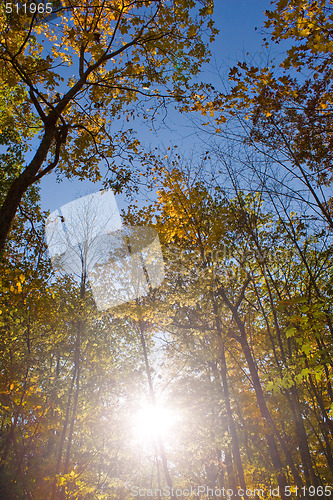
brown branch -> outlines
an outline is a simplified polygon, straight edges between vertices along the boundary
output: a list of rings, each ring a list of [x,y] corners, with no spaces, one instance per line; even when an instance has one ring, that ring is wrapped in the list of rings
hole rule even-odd
[[[55,168],[59,161],[60,157],[60,155],[61,145],[65,143],[66,142],[69,125],[64,125],[58,132],[56,139],[56,147],[54,159],[50,164],[41,171],[32,179],[31,184],[39,180],[49,172]]]

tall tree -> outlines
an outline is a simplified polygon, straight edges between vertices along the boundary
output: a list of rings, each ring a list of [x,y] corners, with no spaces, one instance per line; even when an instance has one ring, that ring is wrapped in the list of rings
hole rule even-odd
[[[213,8],[212,0],[191,1],[187,0],[117,0],[109,2],[75,1],[64,0],[54,3],[56,18],[45,11],[43,18],[36,12],[25,13],[28,4],[17,4],[10,13],[3,3],[0,9],[0,54],[1,84],[7,88],[17,86],[26,97],[24,104],[25,114],[36,116],[35,123],[23,122],[35,135],[32,157],[14,178],[11,183],[0,211],[0,249],[2,249],[22,196],[29,187],[55,168],[67,176],[88,177],[93,180],[101,179],[100,162],[104,160],[110,173],[115,172],[118,188],[129,175],[129,171],[121,168],[118,172],[113,160],[117,146],[136,151],[138,142],[119,129],[119,120],[140,114],[138,103],[143,102],[154,113],[165,100],[178,100],[187,93],[191,76],[199,71],[200,65],[207,59],[209,52],[201,36],[207,30],[213,38],[215,31],[210,18]],[[21,110],[14,105],[11,109],[12,121],[21,129]],[[149,111],[145,110],[143,116],[149,115]],[[180,57],[184,64],[178,65]]]
[[[220,90],[212,90],[210,95],[200,91],[194,96],[195,104],[185,109],[194,109],[214,118],[204,124],[213,126],[210,130],[214,137],[211,150],[218,149],[216,136],[221,136],[219,157],[230,155],[234,158],[239,152],[237,161],[242,164],[242,172],[247,181],[256,179],[258,190],[262,186],[276,195],[284,193],[291,199],[307,208],[307,212],[317,217],[325,224],[333,229],[332,202],[329,187],[332,181],[332,54],[331,50],[333,17],[331,1],[322,0],[317,2],[293,0],[287,2],[275,0],[271,3],[271,10],[266,10],[265,36],[262,44],[273,51],[278,43],[283,49],[272,59],[269,53],[264,64],[258,56],[257,64],[243,60],[229,70],[229,83],[222,81]],[[239,144],[242,138],[246,146],[240,151]],[[229,146],[224,145],[226,136],[230,139]],[[254,154],[258,160],[251,167]]]
[[[331,372],[332,347],[330,333],[322,307],[329,307],[329,297],[314,302],[310,274],[316,275],[321,292],[325,295],[322,279],[328,271],[327,251],[316,248],[315,239],[307,236],[295,213],[287,229],[281,221],[276,224],[272,214],[262,212],[262,198],[260,193],[247,195],[237,190],[235,199],[227,201],[218,185],[210,192],[205,188],[204,173],[200,181],[200,169],[189,176],[177,168],[175,159],[169,172],[165,166],[158,169],[159,197],[155,207],[155,222],[166,248],[170,274],[162,294],[164,305],[157,316],[162,325],[177,339],[181,333],[185,337],[184,346],[187,356],[192,334],[205,339],[210,336],[210,341],[202,344],[208,349],[216,343],[214,361],[220,371],[223,398],[230,434],[233,438],[232,456],[241,483],[243,465],[245,479],[249,470],[255,470],[256,478],[268,472],[268,463],[278,479],[282,497],[288,497],[286,478],[290,470],[297,488],[319,485],[327,472],[315,460],[314,450],[321,447],[326,465],[330,469],[332,441],[322,423],[322,418],[329,417],[325,408],[330,407],[331,386],[329,376]],[[235,380],[231,391],[226,391],[236,359],[241,359],[240,366],[245,365],[244,378],[239,380],[240,394],[235,395]],[[266,472],[260,471],[258,449],[265,454]],[[309,401],[314,401],[315,412],[306,423],[303,416],[308,413]],[[145,223],[152,219],[152,209],[139,212]],[[263,450],[252,435],[260,436],[267,444]],[[313,444],[312,426],[316,428],[317,444]],[[248,415],[249,405],[254,413],[250,419]],[[297,234],[296,240],[289,235],[294,230]],[[298,248],[302,248],[305,259],[301,258]],[[316,386],[315,378],[320,380],[320,388]],[[262,423],[253,425],[251,418]],[[244,433],[239,430],[240,420]],[[310,277],[303,279],[308,271]],[[249,435],[252,441],[249,447]]]

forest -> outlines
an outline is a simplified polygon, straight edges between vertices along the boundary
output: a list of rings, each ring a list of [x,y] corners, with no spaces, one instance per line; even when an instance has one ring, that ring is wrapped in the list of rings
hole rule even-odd
[[[245,53],[243,59],[210,75],[207,67],[214,60],[211,48],[218,34],[214,13],[220,0],[193,0],[3,0],[0,7],[0,498],[6,500],[129,500],[136,497],[147,499],[314,499],[333,497],[333,240],[333,165],[333,0],[273,0],[267,3],[264,25],[259,27],[262,45],[260,54]],[[72,199],[80,209],[54,254],[47,235],[51,214],[41,204],[41,182],[51,174],[61,182],[92,180],[99,198],[115,203],[113,193],[125,200],[118,212]],[[109,274],[97,258],[117,236],[95,240],[94,232],[105,216],[113,220],[125,248]],[[192,151],[175,143],[163,147],[152,138],[163,135],[169,118],[184,120],[192,136]],[[131,294],[124,276],[129,274],[145,281]],[[67,218],[58,205],[60,225]],[[149,147],[141,129],[152,137]]]

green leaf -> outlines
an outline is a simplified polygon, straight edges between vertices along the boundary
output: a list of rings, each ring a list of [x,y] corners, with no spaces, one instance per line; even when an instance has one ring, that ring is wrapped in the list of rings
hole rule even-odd
[[[294,336],[297,330],[295,327],[289,327],[286,331],[286,337],[289,338]]]

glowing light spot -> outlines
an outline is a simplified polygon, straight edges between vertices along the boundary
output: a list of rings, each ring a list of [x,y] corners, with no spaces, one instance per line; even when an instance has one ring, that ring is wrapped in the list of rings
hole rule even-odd
[[[143,443],[152,443],[160,438],[167,443],[171,441],[173,434],[175,425],[178,419],[177,415],[175,411],[166,407],[156,404],[157,405],[149,404],[143,404],[133,419],[134,423],[133,428],[135,439]]]

